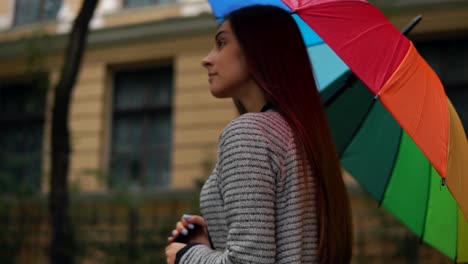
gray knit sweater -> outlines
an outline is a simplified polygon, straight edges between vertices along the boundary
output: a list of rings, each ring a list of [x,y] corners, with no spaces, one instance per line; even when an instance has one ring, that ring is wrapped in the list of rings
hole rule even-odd
[[[218,161],[212,174],[205,183],[201,193],[201,212],[205,219],[214,249],[203,245],[196,245],[188,248],[182,256],[179,263],[187,264],[234,263],[314,263],[318,246],[318,236],[317,215],[315,203],[315,186],[310,176],[305,180],[298,149],[294,142],[292,131],[284,118],[276,111],[270,110],[265,112],[244,114],[234,120],[225,128],[220,137]]]

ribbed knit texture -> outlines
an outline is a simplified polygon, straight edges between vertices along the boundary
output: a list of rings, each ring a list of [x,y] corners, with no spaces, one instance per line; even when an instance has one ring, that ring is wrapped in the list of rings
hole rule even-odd
[[[292,132],[288,124],[278,112],[271,110],[261,113],[247,113],[235,119],[225,128],[220,137],[218,161],[212,175],[208,178],[201,192],[201,212],[205,219],[215,250],[203,245],[192,246],[179,261],[184,264],[237,263],[283,263],[287,264],[302,263],[314,263],[317,251],[318,231],[315,201],[315,187],[310,173],[306,180],[303,176],[303,168],[298,149],[294,142]]]

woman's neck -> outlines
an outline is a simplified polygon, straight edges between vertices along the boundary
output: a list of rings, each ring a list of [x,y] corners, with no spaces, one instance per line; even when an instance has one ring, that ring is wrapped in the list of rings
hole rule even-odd
[[[248,112],[260,112],[267,102],[267,101],[264,94],[262,90],[259,86],[255,84],[247,89],[245,90],[249,91],[238,99],[246,110]]]

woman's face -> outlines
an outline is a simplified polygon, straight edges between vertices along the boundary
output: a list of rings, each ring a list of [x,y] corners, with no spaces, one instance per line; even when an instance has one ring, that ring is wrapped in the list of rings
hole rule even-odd
[[[206,57],[202,61],[202,65],[208,70],[208,79],[212,95],[218,98],[225,98],[229,97],[236,98],[240,98],[250,84],[253,82],[250,77],[247,69],[247,65],[239,44],[231,28],[229,21],[225,21],[219,28],[215,36],[215,44],[213,48]]]

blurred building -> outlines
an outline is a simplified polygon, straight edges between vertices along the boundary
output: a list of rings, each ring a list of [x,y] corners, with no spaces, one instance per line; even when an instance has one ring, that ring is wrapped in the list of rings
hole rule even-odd
[[[70,170],[70,180],[73,187],[83,191],[103,191],[114,188],[135,188],[144,190],[193,187],[196,180],[207,176],[216,158],[216,145],[221,129],[237,114],[231,101],[212,98],[208,90],[206,71],[201,66],[201,60],[211,48],[216,24],[206,0],[101,0],[91,24],[92,29],[78,80],[73,93],[70,117],[72,148]],[[81,0],[0,0],[0,193],[21,190],[33,192],[47,191],[49,164],[52,90],[59,78],[68,31],[81,4]],[[423,21],[411,32],[410,37],[441,77],[466,127],[468,123],[468,44],[468,4],[467,0],[397,1],[375,1],[398,28],[402,28],[418,14],[423,15]]]
[[[216,141],[224,125],[236,115],[230,100],[214,100],[208,92],[206,71],[201,67],[201,58],[211,49],[216,22],[208,13],[210,9],[205,1],[187,0],[179,1],[165,0],[101,0],[91,24],[92,30],[78,80],[73,95],[70,116],[70,123],[72,147],[70,177],[71,184],[83,191],[101,191],[109,187],[122,188],[129,186],[145,189],[174,187],[179,188],[192,187],[194,179],[206,174],[203,165],[216,158]],[[47,189],[49,160],[52,92],[60,73],[67,33],[82,1],[76,0],[57,0],[31,1],[18,0],[14,1],[1,1],[0,6],[0,128],[0,152],[2,177],[11,177],[4,184],[3,191],[26,187],[38,191]]]

